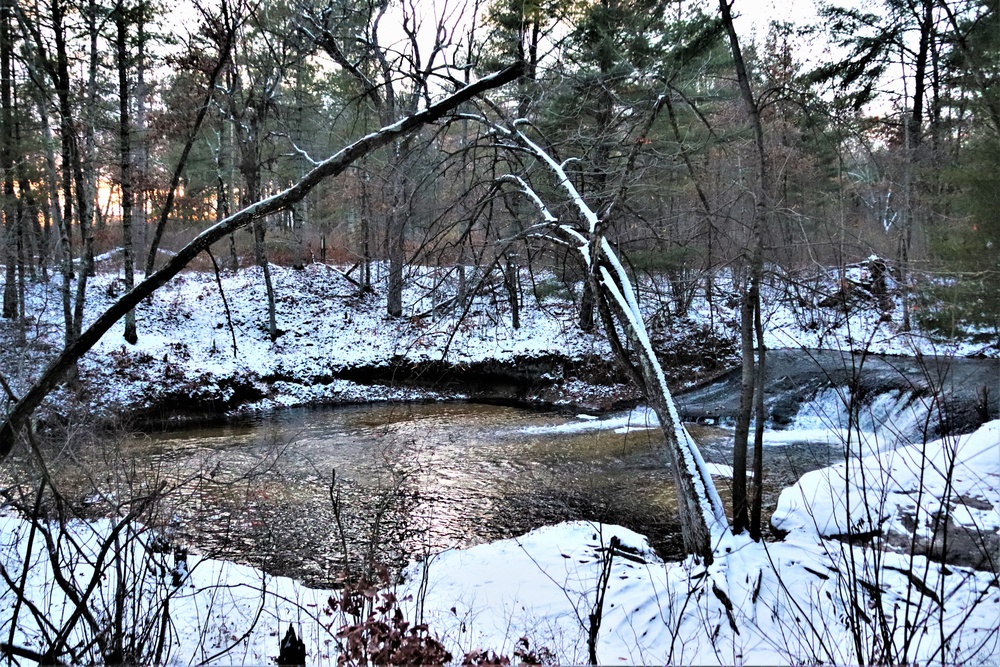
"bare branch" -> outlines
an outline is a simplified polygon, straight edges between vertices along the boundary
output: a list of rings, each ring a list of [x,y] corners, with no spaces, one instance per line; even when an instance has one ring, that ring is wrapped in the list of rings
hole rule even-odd
[[[0,460],[5,459],[12,449],[19,433],[40,403],[60,382],[69,368],[97,343],[119,319],[175,276],[199,254],[216,242],[262,218],[296,204],[325,179],[341,174],[355,162],[379,148],[414,131],[444,115],[463,103],[484,92],[512,81],[523,73],[524,65],[519,62],[460,90],[421,111],[359,139],[315,167],[290,188],[250,205],[205,230],[185,246],[161,268],[119,299],[73,342],[66,346],[10,412],[0,428]]]

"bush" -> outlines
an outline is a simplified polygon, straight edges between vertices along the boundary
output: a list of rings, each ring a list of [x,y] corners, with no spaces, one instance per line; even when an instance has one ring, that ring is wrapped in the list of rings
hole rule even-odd
[[[426,624],[411,625],[404,617],[395,594],[385,588],[390,582],[388,569],[381,567],[376,581],[360,580],[348,583],[337,596],[330,597],[328,603],[332,612],[340,612],[349,620],[336,634],[339,652],[338,665],[373,665],[377,666],[406,665],[442,665],[451,661],[452,657],[441,642],[430,634]]]

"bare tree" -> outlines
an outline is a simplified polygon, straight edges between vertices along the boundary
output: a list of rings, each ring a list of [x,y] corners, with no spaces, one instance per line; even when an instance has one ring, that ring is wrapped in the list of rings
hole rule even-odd
[[[150,245],[145,265],[145,277],[150,277],[154,273],[159,245],[174,205],[176,192],[183,176],[190,155],[206,117],[217,94],[217,84],[226,66],[229,62],[239,20],[230,14],[227,3],[221,2],[218,14],[213,14],[198,6],[202,14],[205,36],[217,46],[218,54],[212,69],[207,73],[203,102],[199,107],[194,121],[189,130],[166,192],[166,199],[160,210],[158,219]]]
[[[128,65],[129,58],[128,39],[129,23],[125,7],[122,2],[115,8],[114,19],[116,30],[116,43],[119,96],[119,134],[121,210],[122,241],[124,278],[126,292],[134,288],[133,200],[132,120],[130,114],[130,100]],[[131,344],[135,344],[137,340],[135,313],[133,309],[126,314],[124,339]]]
[[[512,81],[523,73],[523,64],[518,63],[462,88],[439,101],[410,116],[359,139],[318,164],[290,188],[251,204],[203,231],[160,268],[119,299],[74,340],[69,343],[13,407],[0,427],[0,460],[6,458],[34,411],[82,356],[94,346],[114,324],[143,300],[173,278],[199,254],[209,249],[212,244],[266,216],[288,208],[303,198],[325,179],[339,175],[360,159],[378,149],[416,131],[423,126],[439,119],[463,103],[486,91]]]
[[[41,89],[41,96],[55,93],[60,147],[61,193],[53,198],[53,207],[62,206],[59,218],[62,224],[61,241],[63,256],[63,278],[62,295],[67,344],[81,333],[88,274],[92,273],[93,253],[93,236],[91,227],[93,200],[87,196],[92,191],[85,176],[78,133],[79,119],[76,113],[76,100],[71,96],[74,89],[70,76],[70,50],[67,38],[70,34],[65,25],[68,7],[60,0],[53,0],[48,10],[48,18],[55,50],[52,54],[38,24],[15,2],[13,8],[29,52],[27,57],[33,85]],[[82,244],[82,264],[74,298],[71,293],[71,281],[73,274],[72,241],[72,225],[75,218]],[[52,169],[51,178],[56,176],[55,161],[51,160]]]
[[[504,144],[511,150],[527,153],[539,161],[562,196],[559,205],[573,211],[572,222],[561,219],[523,177],[511,174],[503,177],[503,181],[511,183],[533,204],[542,220],[521,234],[522,238],[541,239],[554,245],[571,249],[584,268],[595,297],[597,311],[616,358],[640,388],[658,416],[665,438],[668,458],[678,490],[681,527],[686,551],[709,563],[713,561],[713,543],[729,529],[725,510],[699,449],[681,422],[666,382],[662,368],[652,346],[629,275],[606,236],[616,204],[623,196],[630,168],[626,168],[616,196],[599,215],[588,205],[563,168],[549,153],[515,126],[493,125]],[[634,154],[627,162],[634,165]],[[636,152],[642,141],[635,143]],[[725,596],[721,588],[716,593]]]
[[[740,406],[735,430],[733,492],[734,512],[734,532],[738,533],[748,528],[755,539],[760,539],[762,456],[762,441],[764,424],[763,385],[766,357],[762,333],[760,285],[763,278],[763,242],[770,203],[769,173],[766,158],[763,129],[758,103],[753,91],[731,13],[731,0],[720,0],[720,9],[723,23],[729,42],[743,106],[754,136],[756,158],[754,183],[752,193],[753,212],[745,264],[740,310],[740,331],[742,363]],[[746,473],[750,421],[756,411],[754,462],[753,523],[748,514]],[[755,340],[757,357],[755,361]]]
[[[302,29],[355,83],[361,100],[367,102],[383,127],[415,112],[422,100],[428,99],[434,79],[448,80],[449,52],[457,46],[448,23],[456,9],[447,3],[435,13],[434,37],[429,49],[421,45],[423,18],[412,0],[401,4],[403,38],[397,43],[392,43],[386,35],[390,0],[370,0],[358,9],[345,7],[341,3],[330,1],[320,8],[307,10]],[[415,185],[410,169],[410,162],[416,149],[411,134],[386,147],[384,155],[386,177],[384,196],[388,208],[385,224],[386,251],[389,263],[387,311],[391,317],[402,316],[407,231]]]

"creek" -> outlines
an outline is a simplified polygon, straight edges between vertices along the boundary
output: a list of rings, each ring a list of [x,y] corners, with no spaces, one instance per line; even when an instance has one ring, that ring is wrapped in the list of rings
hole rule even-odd
[[[146,476],[176,488],[165,496],[160,523],[173,543],[190,544],[198,552],[254,564],[273,574],[291,575],[314,585],[329,585],[346,564],[353,567],[370,557],[399,567],[410,558],[518,535],[539,526],[567,520],[584,519],[620,524],[647,535],[663,558],[682,557],[674,487],[663,458],[661,431],[647,424],[642,409],[618,418],[618,428],[598,428],[598,422],[560,413],[496,405],[456,402],[416,404],[380,404],[280,411],[254,422],[188,429],[136,437],[124,442],[121,454]],[[768,477],[764,503],[772,508],[778,492],[806,471],[828,464],[836,448],[824,443],[788,442],[768,447],[768,456],[779,463]],[[690,425],[708,460],[723,467],[731,461],[731,430],[714,426]],[[716,481],[728,505],[729,479],[719,476]]]
[[[523,534],[538,526],[569,520],[592,520],[623,525],[647,536],[663,559],[683,556],[674,489],[663,454],[662,434],[642,408],[604,421],[560,412],[481,403],[389,403],[276,411],[251,421],[132,436],[120,443],[115,454],[125,473],[94,474],[109,462],[108,447],[93,447],[69,457],[61,473],[78,476],[81,492],[114,483],[131,493],[163,484],[168,491],[149,520],[172,541],[202,554],[247,563],[318,586],[329,586],[344,569],[372,560],[398,567],[415,557]],[[834,352],[825,369],[816,367],[815,354],[773,354],[768,387],[769,424],[765,439],[764,521],[768,522],[779,492],[806,472],[842,460],[845,388],[849,358]],[[942,423],[924,385],[911,379],[929,376],[900,371],[901,363],[871,359],[862,384],[856,383],[869,416],[862,429],[904,424],[894,435],[928,422]],[[732,420],[733,374],[679,396],[678,403],[692,433],[707,461],[719,468],[716,483],[728,508],[730,483],[726,470],[732,459],[732,429],[716,425]],[[970,395],[982,378],[996,378],[996,362],[984,361],[974,379],[963,376],[964,391]],[[122,493],[101,491],[107,498]]]

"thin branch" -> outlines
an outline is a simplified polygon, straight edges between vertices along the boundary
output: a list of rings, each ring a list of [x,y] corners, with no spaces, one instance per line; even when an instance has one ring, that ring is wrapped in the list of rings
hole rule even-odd
[[[69,368],[97,343],[110,328],[129,311],[174,277],[199,254],[216,242],[266,216],[296,204],[325,179],[341,174],[359,159],[439,118],[477,95],[512,81],[524,72],[524,64],[519,62],[454,93],[420,112],[385,127],[354,142],[315,167],[288,189],[250,205],[205,230],[185,246],[162,267],[120,298],[62,351],[9,413],[0,428],[0,462],[8,456],[21,430],[40,403],[60,382]]]
[[[227,320],[228,328],[231,335],[234,358],[237,358],[238,354],[237,342],[233,325],[231,313],[223,288],[221,280],[219,266],[210,248],[207,248],[206,251],[212,263],[219,292],[223,302]]]

